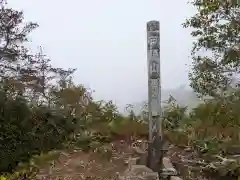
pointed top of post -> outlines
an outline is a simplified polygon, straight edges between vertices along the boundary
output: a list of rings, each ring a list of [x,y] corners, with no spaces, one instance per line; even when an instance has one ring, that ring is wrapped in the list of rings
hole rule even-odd
[[[148,21],[147,24],[147,31],[159,31],[159,27],[160,25],[159,21],[153,20],[152,21]]]
[[[151,20],[151,21],[146,22],[148,23],[159,23],[159,21],[155,20]]]

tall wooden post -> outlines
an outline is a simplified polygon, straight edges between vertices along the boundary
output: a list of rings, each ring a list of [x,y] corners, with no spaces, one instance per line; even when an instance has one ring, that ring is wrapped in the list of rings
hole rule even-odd
[[[159,30],[160,28],[159,21],[151,21],[147,23],[147,48],[148,70],[148,98],[149,132],[149,137],[148,158],[148,162],[147,166],[152,169],[156,172],[160,172],[162,167],[161,168],[162,162],[162,153],[161,149],[162,139],[162,133],[161,110],[161,92],[160,69],[160,35]]]

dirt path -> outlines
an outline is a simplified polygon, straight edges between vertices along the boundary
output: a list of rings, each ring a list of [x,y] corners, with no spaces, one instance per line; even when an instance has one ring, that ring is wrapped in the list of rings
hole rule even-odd
[[[134,157],[132,150],[128,145],[123,144],[119,142],[114,142],[103,147],[97,152],[91,152],[87,153],[80,151],[76,151],[65,153],[65,152],[61,154],[59,159],[55,164],[54,168],[52,168],[52,172],[49,171],[50,167],[46,167],[40,170],[39,177],[41,179],[47,179],[53,180],[51,179],[60,180],[64,179],[75,180],[82,180],[86,179],[91,180],[102,180],[100,179],[109,180],[118,179],[119,174],[123,173],[127,169],[127,165],[126,161],[131,157]]]

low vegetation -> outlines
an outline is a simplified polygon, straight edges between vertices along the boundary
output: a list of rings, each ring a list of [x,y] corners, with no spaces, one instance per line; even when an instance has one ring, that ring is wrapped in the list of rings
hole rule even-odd
[[[91,91],[82,86],[73,82],[72,76],[76,69],[65,69],[56,67],[52,67],[50,59],[46,57],[41,47],[38,53],[33,54],[24,46],[24,42],[28,41],[28,34],[33,30],[39,26],[35,23],[30,22],[24,23],[23,12],[17,11],[9,7],[5,1],[0,1],[0,18],[1,16],[0,27],[0,110],[0,142],[1,150],[0,155],[1,159],[0,168],[0,173],[8,177],[8,179],[19,179],[20,176],[30,176],[34,178],[43,162],[50,161],[58,157],[61,150],[77,146],[83,150],[86,151],[105,142],[109,142],[114,136],[127,136],[133,133],[127,131],[126,122],[131,122],[131,117],[124,117],[118,112],[116,107],[112,102],[94,101],[91,95]],[[126,130],[125,132],[119,132],[116,123]],[[137,130],[134,130],[134,134],[139,134]]]
[[[141,120],[130,109],[128,117],[123,116],[118,112],[116,107],[112,102],[96,101],[92,98],[91,91],[79,84],[73,82],[72,77],[76,69],[64,69],[52,66],[50,60],[44,54],[41,48],[37,54],[31,54],[24,44],[28,39],[28,34],[38,26],[35,22],[24,23],[23,13],[8,7],[5,2],[0,1],[1,8],[0,13],[0,99],[0,144],[1,148],[0,155],[1,159],[0,168],[0,173],[13,180],[26,176],[30,179],[34,179],[40,168],[44,163],[57,159],[63,149],[80,148],[84,151],[88,151],[117,138],[121,138],[131,141],[131,137],[146,137],[148,133],[148,127],[145,121]],[[239,112],[240,102],[239,84],[232,81],[239,74],[240,48],[240,22],[239,18],[240,14],[239,5],[234,1],[223,1],[193,0],[193,4],[197,9],[197,14],[185,22],[184,27],[189,27],[193,29],[192,35],[196,39],[192,53],[193,65],[189,76],[192,87],[198,95],[204,99],[208,99],[189,112],[186,107],[180,107],[174,99],[170,98],[163,115],[165,137],[182,151],[188,148],[194,155],[192,159],[181,159],[187,168],[187,173],[182,174],[187,179],[196,179],[203,176],[209,178],[218,179],[222,177],[230,179],[240,176],[240,162],[238,157],[240,153],[240,116]],[[209,52],[210,56],[199,56],[199,52],[204,49]]]
[[[190,160],[180,159],[188,169],[184,179],[201,179],[201,174],[210,179],[235,179],[240,176],[239,161],[240,148],[239,147],[239,107],[240,103],[239,98],[239,83],[238,78],[239,72],[240,50],[240,6],[239,1],[229,0],[224,1],[194,0],[190,2],[196,8],[197,12],[194,16],[186,20],[184,24],[184,28],[191,28],[192,32],[191,34],[195,40],[193,44],[192,55],[193,62],[189,77],[191,82],[191,86],[198,95],[206,101],[200,104],[189,113],[186,113],[186,107],[179,107],[173,100],[164,117],[173,124],[168,130],[168,136],[172,143],[177,146],[188,147],[192,149],[192,156]]]

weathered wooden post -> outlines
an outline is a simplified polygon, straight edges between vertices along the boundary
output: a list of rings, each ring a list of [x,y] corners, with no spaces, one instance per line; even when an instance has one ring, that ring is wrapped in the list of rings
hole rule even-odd
[[[156,172],[161,172],[162,166],[162,153],[161,149],[162,139],[162,133],[161,110],[161,92],[160,69],[160,35],[159,30],[160,28],[159,21],[149,21],[147,24],[147,48],[148,70],[148,99],[149,133],[149,138],[148,155],[148,159],[147,166],[152,169]]]

